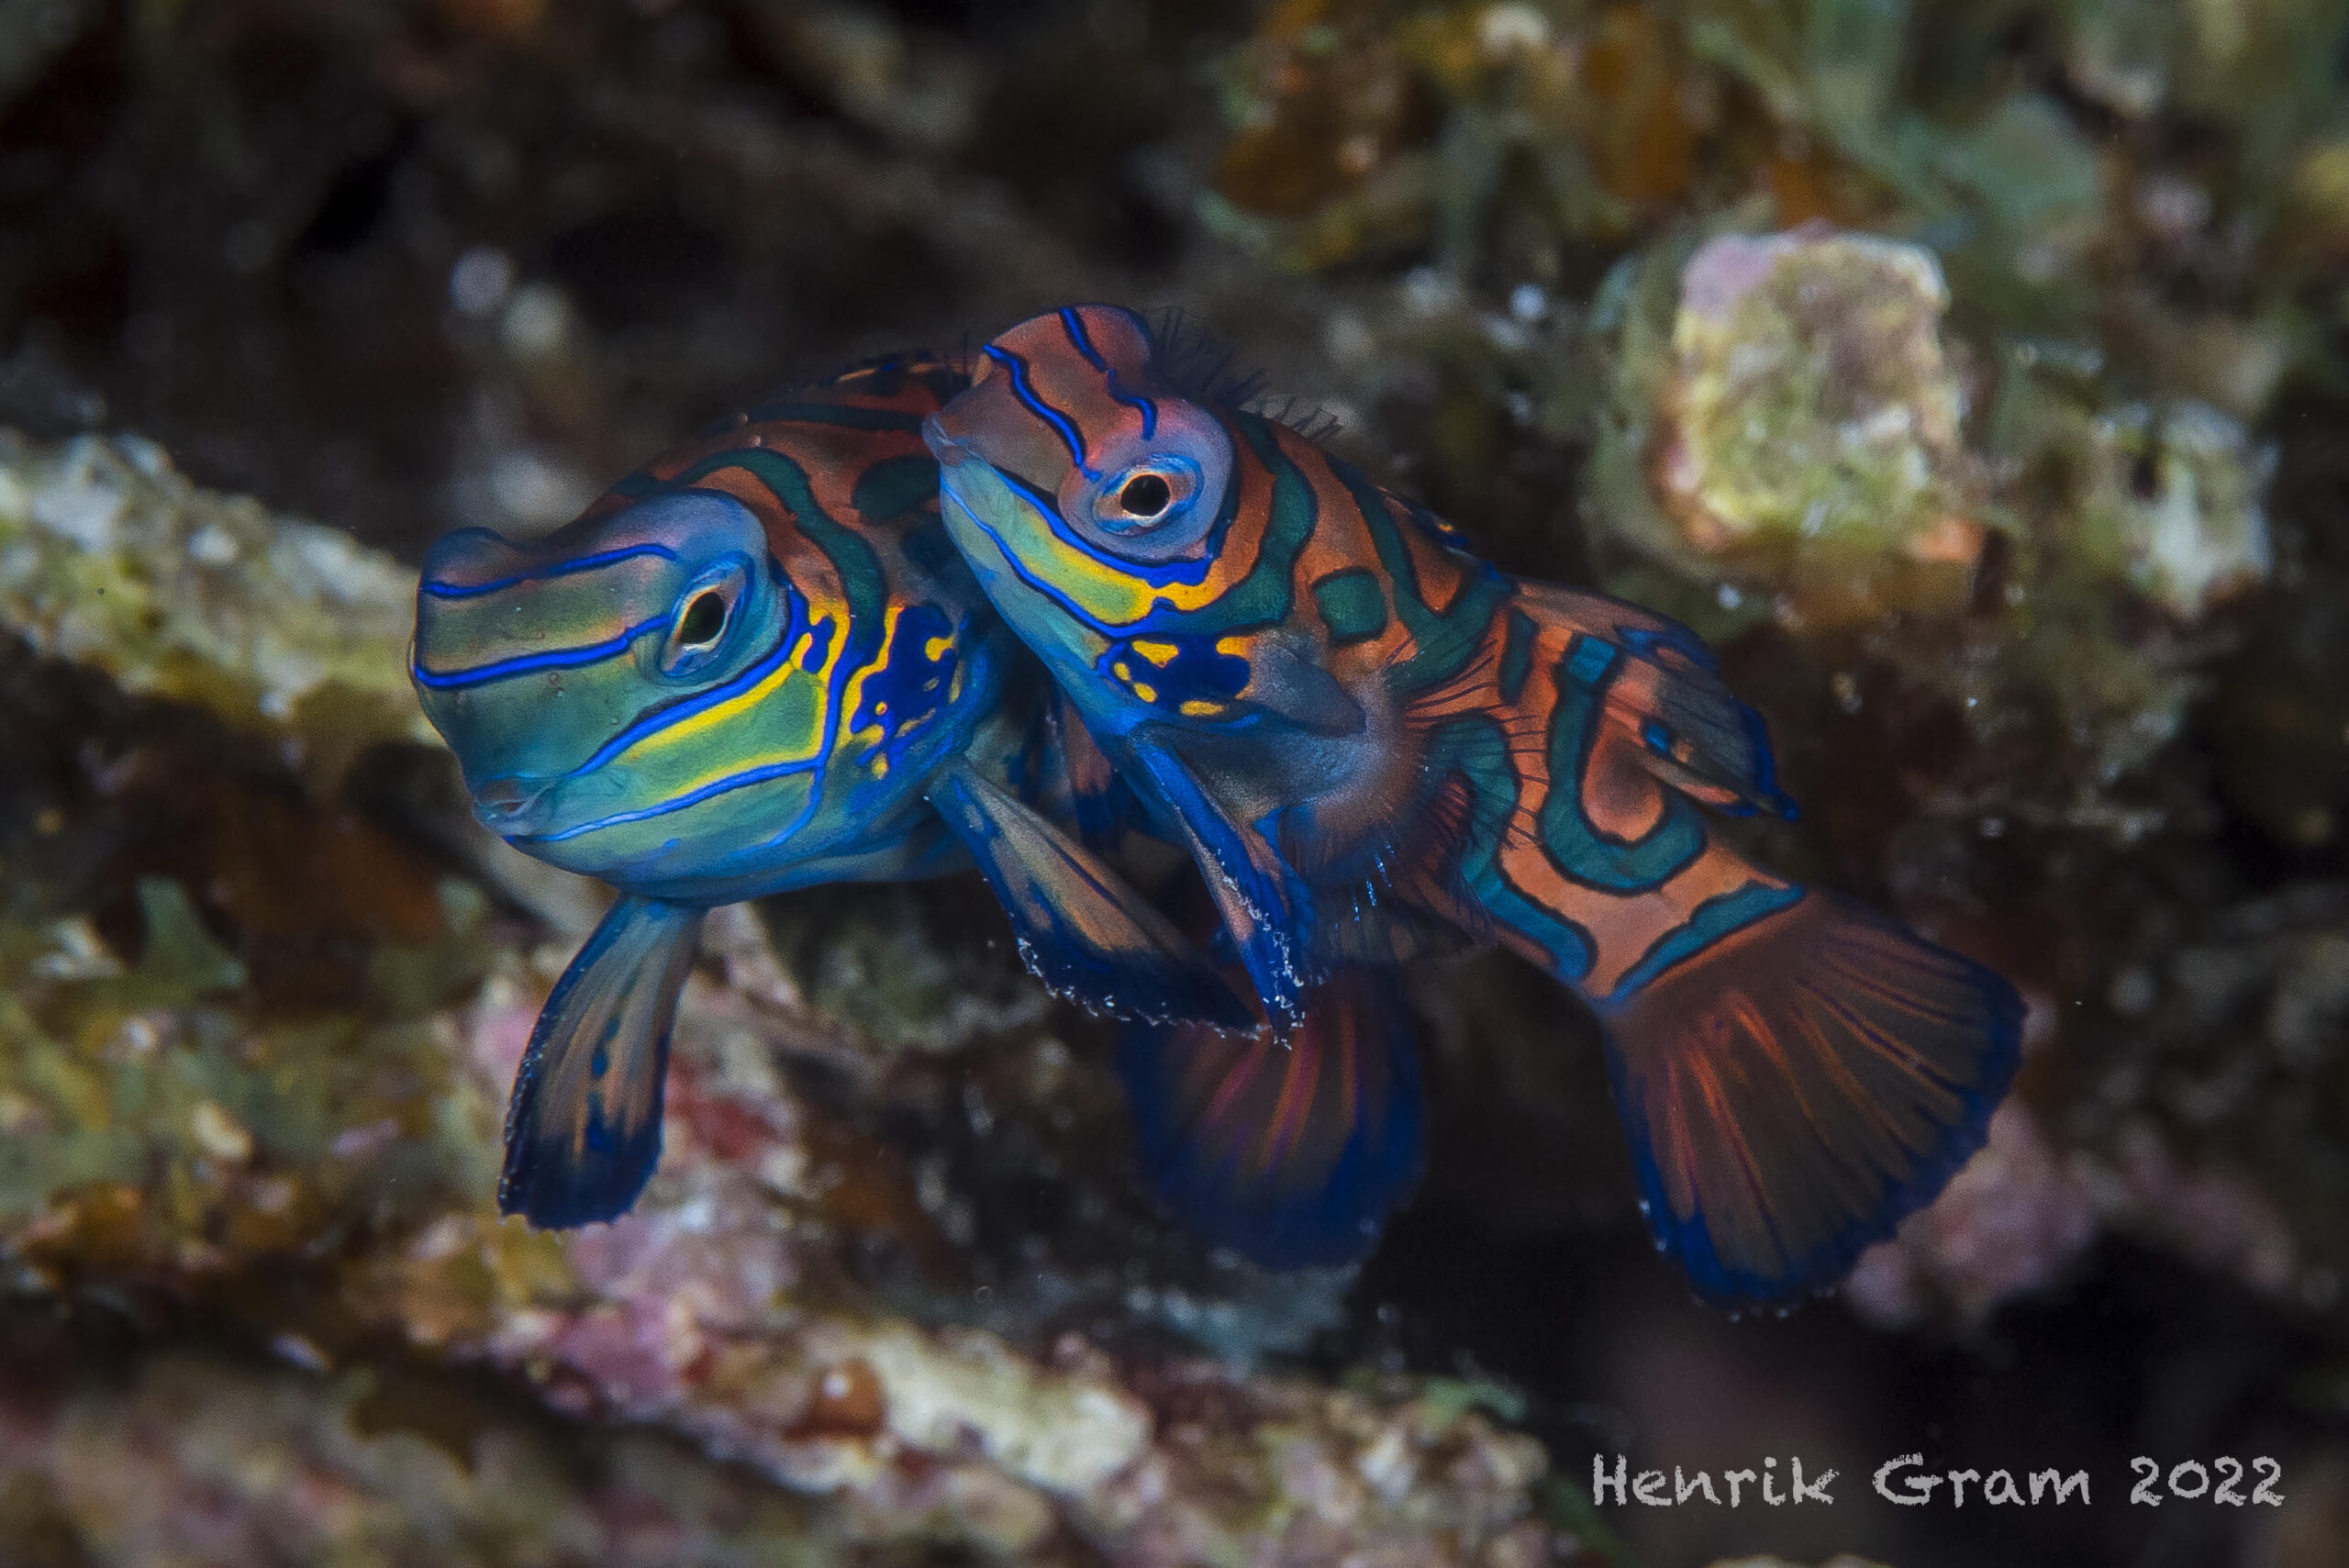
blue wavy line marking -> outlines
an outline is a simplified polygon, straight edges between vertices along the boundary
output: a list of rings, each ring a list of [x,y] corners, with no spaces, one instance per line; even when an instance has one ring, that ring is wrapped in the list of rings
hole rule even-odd
[[[1070,451],[1077,469],[1088,479],[1099,478],[1099,472],[1086,462],[1084,438],[1069,417],[1046,402],[1034,391],[1026,361],[1017,355],[989,343],[983,351],[991,359],[1006,367],[1014,395],[1035,415],[1053,428]]]
[[[460,584],[439,580],[427,580],[421,584],[421,592],[434,598],[454,600],[483,596],[521,584],[571,575],[642,557],[655,557],[674,562],[677,558],[674,551],[666,546],[649,541],[575,558],[494,581],[472,584]]]
[[[624,630],[617,637],[596,644],[545,651],[488,664],[440,673],[426,670],[419,664],[411,665],[416,683],[433,690],[463,689],[540,670],[580,668],[625,652],[640,635],[666,627],[670,617],[666,612]]]

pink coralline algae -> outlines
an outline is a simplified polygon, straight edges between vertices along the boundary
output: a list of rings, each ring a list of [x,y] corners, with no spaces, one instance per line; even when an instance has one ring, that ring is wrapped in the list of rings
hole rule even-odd
[[[2139,1125],[2121,1136],[2114,1159],[2056,1150],[2028,1105],[2013,1101],[1995,1114],[1986,1147],[1955,1176],[1936,1202],[1904,1224],[1897,1238],[1866,1251],[1844,1285],[1844,1295],[1861,1315],[1884,1327],[1906,1327],[1938,1316],[1977,1326],[2001,1303],[2057,1284],[2103,1230],[2154,1245],[2271,1296],[2286,1296],[2304,1284],[2300,1252],[2282,1218],[2247,1177],[2221,1166],[2188,1167],[2150,1126]]]
[[[1863,1316],[1886,1326],[1907,1325],[1929,1317],[1939,1303],[1963,1322],[1979,1322],[1999,1301],[2047,1286],[2087,1247],[2096,1235],[2097,1215],[2079,1182],[2047,1141],[2030,1108],[2011,1102],[1994,1115],[1985,1147],[1951,1182],[1939,1199],[1904,1225],[1898,1237],[1867,1251],[1843,1287],[1847,1297]]]

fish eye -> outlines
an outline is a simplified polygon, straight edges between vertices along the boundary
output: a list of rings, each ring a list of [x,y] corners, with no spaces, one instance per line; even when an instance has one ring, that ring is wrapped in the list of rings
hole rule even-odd
[[[691,600],[676,626],[675,641],[681,650],[699,650],[715,643],[724,630],[730,607],[723,595],[715,590],[705,590]]]
[[[1119,504],[1130,513],[1139,517],[1152,517],[1163,512],[1173,498],[1172,488],[1162,475],[1144,472],[1130,478],[1119,492]]]
[[[1102,561],[1148,567],[1197,556],[1204,539],[1229,506],[1233,479],[1233,439],[1209,410],[1169,398],[1159,406],[1156,435],[1145,443],[1124,435],[1100,450],[1098,469],[1074,464],[1063,473],[1055,495],[1060,519],[1076,541]]]
[[[659,653],[660,673],[672,678],[693,676],[715,658],[735,622],[735,614],[748,582],[740,565],[729,567],[722,575],[690,584],[680,596],[671,620],[669,634]]]
[[[1185,512],[1198,490],[1198,475],[1191,463],[1171,455],[1157,458],[1123,472],[1103,485],[1094,507],[1094,520],[1102,530],[1113,535],[1138,534],[1162,527]]]

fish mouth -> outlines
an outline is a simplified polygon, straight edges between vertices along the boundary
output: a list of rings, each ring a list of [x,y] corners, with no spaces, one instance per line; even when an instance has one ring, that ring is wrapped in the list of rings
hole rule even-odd
[[[552,815],[556,780],[504,774],[483,782],[471,792],[475,818],[486,828],[506,838],[529,836],[544,827]]]
[[[490,831],[520,847],[568,838],[596,825],[594,814],[624,805],[629,784],[607,767],[582,773],[560,774],[502,773],[483,780],[469,790],[474,817]]]

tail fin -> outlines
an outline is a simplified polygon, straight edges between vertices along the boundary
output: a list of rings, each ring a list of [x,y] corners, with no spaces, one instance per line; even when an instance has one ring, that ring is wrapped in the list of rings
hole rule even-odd
[[[1660,1247],[1676,1253],[1702,1295],[1724,1300],[1765,1300],[1834,1283],[1862,1251],[1930,1200],[1984,1140],[1989,1118],[2017,1070],[2022,1006],[2013,989],[1992,972],[1853,903],[1814,889],[1697,945],[1620,1000],[1602,1003],[1616,1103],[1631,1142],[1648,1218]]]
[[[1121,1038],[1118,1065],[1127,1086],[1144,1173],[1163,1203],[1197,1235],[1270,1268],[1327,1266],[1355,1261],[1372,1249],[1387,1213],[1415,1184],[1420,1165],[1419,1072],[1397,984],[1389,971],[1346,970],[1306,994],[1304,1020],[1282,1040],[1269,1029],[1234,1036],[1195,1026],[1129,1028]]]

